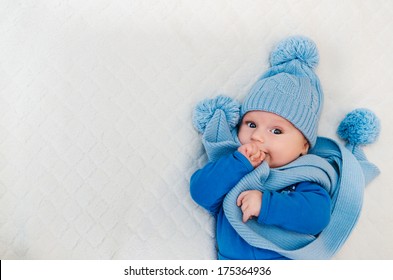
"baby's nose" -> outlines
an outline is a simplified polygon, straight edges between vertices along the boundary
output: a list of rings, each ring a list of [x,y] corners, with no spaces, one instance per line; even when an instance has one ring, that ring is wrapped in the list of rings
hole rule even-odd
[[[255,131],[252,135],[252,140],[257,141],[263,143],[264,143],[264,139],[265,139],[262,131],[257,131],[259,130]]]

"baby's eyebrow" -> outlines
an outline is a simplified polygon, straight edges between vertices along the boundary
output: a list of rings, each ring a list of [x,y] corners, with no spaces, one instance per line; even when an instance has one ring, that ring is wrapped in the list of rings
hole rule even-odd
[[[283,120],[274,120],[272,123],[276,124],[285,125],[287,124],[287,122]]]

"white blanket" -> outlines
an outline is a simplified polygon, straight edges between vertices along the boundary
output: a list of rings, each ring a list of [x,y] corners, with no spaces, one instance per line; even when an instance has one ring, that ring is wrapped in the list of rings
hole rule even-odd
[[[336,138],[335,129],[345,114],[357,107],[369,107],[381,118],[382,132],[378,141],[364,150],[370,159],[380,167],[382,174],[368,186],[359,223],[336,259],[393,259],[393,185],[393,134],[390,126],[393,122],[393,2],[389,0],[256,1],[246,0],[185,1],[177,0],[102,0],[98,1],[60,0],[36,0],[24,1],[2,0],[0,7],[0,259],[215,259],[214,219],[191,200],[189,193],[189,179],[192,173],[206,161],[199,135],[192,127],[191,118],[193,106],[203,98],[215,96],[220,93],[241,100],[255,81],[268,67],[268,56],[274,44],[288,35],[303,34],[317,42],[321,59],[317,69],[325,94],[325,103],[318,135]]]

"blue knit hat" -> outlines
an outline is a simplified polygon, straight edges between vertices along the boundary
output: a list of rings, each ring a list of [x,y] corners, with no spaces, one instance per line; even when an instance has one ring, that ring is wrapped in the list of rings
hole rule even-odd
[[[271,68],[257,81],[245,99],[241,107],[241,119],[247,112],[258,110],[274,113],[290,121],[295,127],[301,131],[308,141],[311,147],[315,145],[317,137],[317,128],[323,103],[323,94],[318,77],[313,70],[318,64],[319,60],[319,56],[317,48],[314,42],[308,38],[301,36],[294,36],[281,41],[276,47],[271,54],[270,59]]]

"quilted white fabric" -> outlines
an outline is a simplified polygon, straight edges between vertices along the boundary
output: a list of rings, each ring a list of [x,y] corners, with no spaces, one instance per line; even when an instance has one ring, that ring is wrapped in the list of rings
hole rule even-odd
[[[369,107],[381,118],[382,132],[378,142],[365,149],[369,159],[380,167],[382,174],[366,188],[363,210],[359,222],[349,240],[335,259],[393,259],[393,188],[392,115],[393,101],[393,2],[389,0],[254,1],[248,0],[183,1],[179,0],[93,0],[89,1],[69,0],[1,0],[0,8],[0,259],[215,259],[214,219],[192,201],[189,194],[189,176],[206,161],[200,139],[191,122],[192,107],[201,99],[222,93],[241,100],[261,73],[267,69],[269,52],[274,44],[288,35],[301,34],[311,37],[318,44],[321,60],[317,71],[325,91],[325,104],[319,131],[320,135],[336,138],[335,130],[346,113],[357,107]]]

